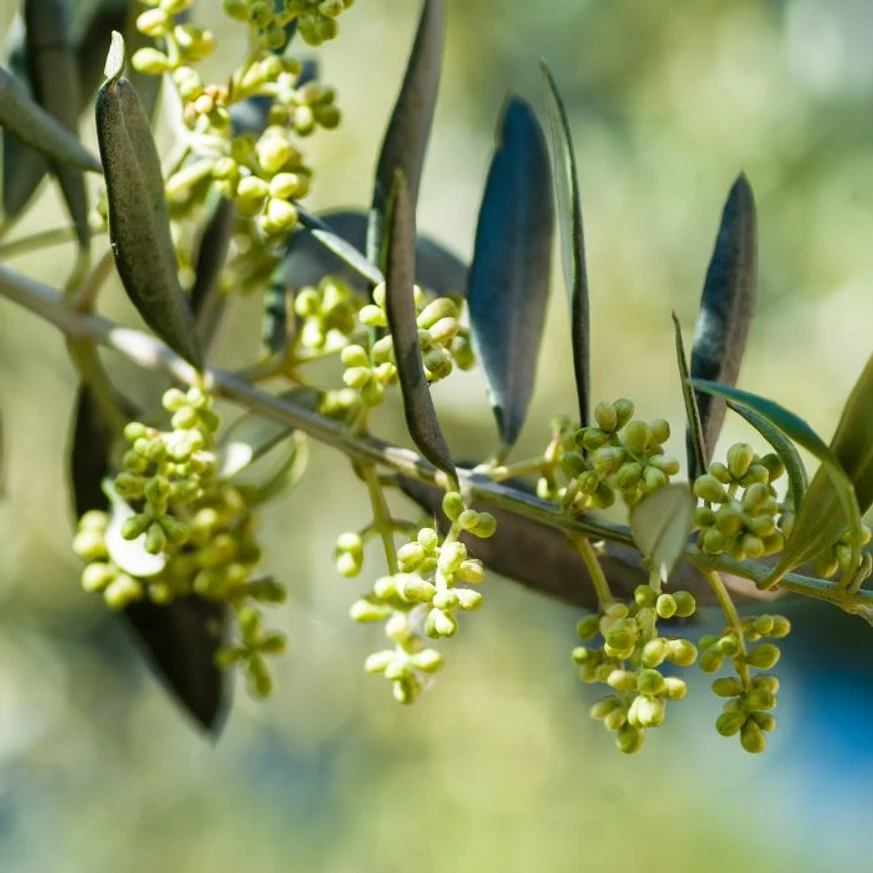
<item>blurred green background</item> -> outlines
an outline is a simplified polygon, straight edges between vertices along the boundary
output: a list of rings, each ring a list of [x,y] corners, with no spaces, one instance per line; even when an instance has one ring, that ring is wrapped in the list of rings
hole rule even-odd
[[[385,682],[364,675],[361,660],[379,644],[379,629],[352,625],[345,611],[380,568],[374,553],[361,580],[341,580],[330,560],[334,537],[366,520],[367,503],[342,457],[314,446],[308,483],[268,509],[262,526],[270,570],[289,583],[293,600],[271,617],[291,635],[291,651],[277,666],[277,692],[267,703],[253,703],[239,687],[230,721],[217,745],[199,736],[143,667],[121,624],[79,588],[65,484],[65,448],[75,383],[59,334],[5,304],[0,307],[1,387],[9,482],[0,513],[0,866],[3,873],[229,873],[235,871],[327,873],[601,871],[868,871],[864,840],[873,758],[870,749],[873,629],[814,604],[789,607],[798,632],[781,665],[779,727],[765,756],[751,757],[713,731],[719,708],[702,677],[635,758],[623,759],[587,710],[596,697],[576,680],[569,656],[577,613],[495,577],[486,584],[486,604],[444,648],[448,664],[432,692],[409,710],[393,704]],[[567,100],[576,142],[586,222],[597,399],[634,398],[642,416],[683,420],[669,310],[675,308],[690,335],[724,197],[738,172],[747,172],[758,200],[761,268],[759,306],[741,383],[788,405],[826,435],[873,344],[873,111],[873,6],[863,0],[549,0],[451,0],[443,82],[419,209],[419,227],[469,258],[478,204],[502,99],[513,88],[543,108],[537,58],[546,56]],[[311,207],[366,206],[374,160],[411,41],[419,4],[397,0],[361,0],[341,20],[342,36],[319,52],[325,79],[338,87],[345,123],[308,143],[317,175]],[[550,416],[574,404],[564,292],[557,269],[535,403],[517,457],[543,449]],[[475,371],[440,387],[437,400],[453,449],[461,457],[482,456],[495,438],[480,376]],[[223,365],[242,365],[257,352],[257,306],[239,303],[218,352]],[[242,56],[238,29],[221,20],[218,0],[200,0],[199,15],[215,29],[221,50],[205,67],[218,77]],[[62,248],[17,259],[13,266],[55,284],[67,275],[72,252]],[[54,190],[48,185],[16,236],[65,221]],[[157,386],[108,356],[114,377],[139,391]],[[116,286],[102,306],[109,315],[134,320]],[[397,408],[383,418],[384,433],[403,439]],[[14,0],[0,0],[2,31],[17,11]],[[748,432],[729,419],[723,445]]]

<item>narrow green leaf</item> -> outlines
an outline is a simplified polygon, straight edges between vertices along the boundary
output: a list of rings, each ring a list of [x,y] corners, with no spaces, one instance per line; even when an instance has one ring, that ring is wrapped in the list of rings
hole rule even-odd
[[[691,377],[725,384],[734,385],[738,377],[755,303],[757,280],[757,247],[756,214],[753,192],[745,175],[741,174],[732,187],[725,205],[713,253],[707,272],[691,357]],[[722,401],[704,394],[698,394],[697,399],[701,419],[706,462],[710,461],[724,418],[725,406]],[[691,479],[703,471],[695,469],[691,471]]]
[[[689,480],[694,481],[696,471],[698,475],[707,469],[706,450],[704,444],[699,409],[697,403],[697,392],[691,387],[684,342],[682,336],[680,321],[674,311],[672,315],[674,325],[676,353],[681,382],[686,415],[686,447],[688,462]]]
[[[206,206],[206,219],[198,245],[195,266],[195,280],[190,293],[190,307],[196,323],[199,339],[205,353],[208,353],[220,325],[226,304],[226,296],[220,288],[221,277],[233,235],[235,220],[235,209],[234,202],[212,191],[212,196]]]
[[[126,608],[125,617],[135,634],[138,643],[158,679],[188,715],[213,736],[220,734],[229,709],[231,686],[225,671],[215,666],[215,656],[225,641],[228,623],[227,605],[192,595],[174,601],[166,606],[159,606],[147,601],[136,602]]]
[[[330,226],[319,218],[298,207],[298,213],[301,223],[318,243],[334,255],[372,286],[378,285],[385,280],[382,271],[375,266],[354,246],[341,236],[333,231]]]
[[[64,0],[24,0],[25,30],[30,81],[36,101],[75,136],[77,132],[79,111],[82,102],[75,49],[70,32],[66,6]],[[49,166],[59,185],[75,229],[80,249],[88,249],[90,242],[89,205],[83,172],[55,160],[49,160]]]
[[[581,427],[589,425],[591,388],[590,383],[590,335],[589,296],[585,252],[583,221],[576,163],[571,133],[566,110],[555,82],[543,58],[540,64],[546,84],[547,107],[553,158],[553,177],[558,207],[558,216],[562,242],[562,257],[565,280],[570,306],[570,320],[576,387]]]
[[[6,131],[10,131],[23,142],[46,156],[80,169],[99,173],[102,169],[99,160],[81,144],[77,137],[30,99],[26,92],[5,67],[0,67],[0,126]]]
[[[306,434],[301,431],[295,431],[288,442],[286,452],[286,457],[276,471],[271,474],[256,486],[257,490],[256,503],[261,504],[266,503],[287,492],[294,489],[301,480],[308,464],[309,452],[309,440]]]
[[[497,147],[490,167],[479,214],[467,296],[474,346],[485,375],[488,391],[504,447],[512,447],[521,431],[531,400],[542,337],[549,288],[551,253],[554,222],[548,154],[543,133],[529,105],[516,95],[505,104],[499,129]]]
[[[772,425],[821,461],[821,465],[807,491],[795,521],[791,536],[772,574],[760,587],[772,588],[792,569],[804,563],[835,542],[845,532],[849,530],[853,555],[853,567],[859,561],[861,512],[852,482],[835,452],[798,416],[776,403],[730,386],[720,385],[702,380],[692,380],[695,389],[729,400],[733,405],[748,408],[768,420]]]
[[[106,178],[110,237],[119,274],[127,294],[147,324],[168,344],[195,366],[202,369],[203,360],[195,323],[187,301],[179,283],[177,261],[168,218],[160,160],[151,132],[147,113],[131,84],[121,76],[106,81],[98,93],[96,111],[98,140]]]
[[[384,268],[384,240],[386,232],[388,203],[397,170],[401,171],[406,181],[411,209],[415,212],[426,151],[433,119],[440,76],[445,26],[445,0],[423,0],[417,32],[401,87],[382,144],[376,170],[373,195],[369,218],[366,252],[370,262]]]
[[[424,371],[413,291],[415,270],[415,224],[414,213],[402,172],[398,170],[388,211],[388,233],[386,249],[386,312],[393,343],[407,426],[411,437],[424,456],[440,469],[454,477],[454,464],[440,427]]]
[[[274,274],[263,296],[263,310],[261,326],[261,340],[266,350],[272,354],[279,354],[288,349],[296,329],[296,319],[292,318],[289,323],[288,312],[293,306],[293,289],[283,276],[284,271],[280,267]]]
[[[377,277],[384,282],[383,274],[360,254],[366,245],[367,217],[365,213],[354,211],[325,212],[317,218],[301,211],[301,223],[314,225],[310,218],[321,222],[327,230],[353,251],[352,255],[345,248],[338,252],[336,245],[323,234],[318,237],[306,231],[298,231],[291,236],[282,268],[284,277],[296,288],[316,285],[326,275],[336,276],[363,295],[367,293]],[[466,266],[457,256],[429,237],[419,234],[416,239],[416,283],[440,296],[462,295],[466,292],[468,271]],[[325,246],[324,241],[330,241],[331,247]]]
[[[697,501],[686,483],[673,483],[647,496],[631,510],[630,523],[634,540],[643,554],[660,574],[662,581],[669,578],[687,546],[692,526],[692,518]]]
[[[797,514],[808,487],[808,476],[802,460],[793,443],[785,435],[766,418],[749,407],[728,403],[729,408],[741,416],[753,427],[757,430],[773,449],[784,465],[789,484],[789,490],[794,508]]]

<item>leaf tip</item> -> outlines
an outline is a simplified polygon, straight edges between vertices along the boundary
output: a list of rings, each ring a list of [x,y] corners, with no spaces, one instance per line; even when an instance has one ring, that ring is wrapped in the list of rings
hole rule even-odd
[[[110,47],[107,56],[104,68],[104,74],[108,80],[114,81],[121,77],[124,69],[125,61],[125,43],[122,34],[117,31],[112,31]]]

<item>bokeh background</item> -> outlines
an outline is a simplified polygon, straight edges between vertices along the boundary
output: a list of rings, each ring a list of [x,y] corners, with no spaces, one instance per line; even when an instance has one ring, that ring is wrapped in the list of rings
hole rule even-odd
[[[345,612],[367,581],[340,579],[330,561],[334,537],[366,520],[367,504],[342,457],[314,445],[308,484],[270,507],[263,521],[269,568],[291,585],[292,601],[272,615],[293,643],[277,668],[277,692],[267,703],[253,703],[240,687],[228,725],[215,745],[198,734],[144,668],[122,625],[79,588],[65,480],[65,452],[75,381],[57,333],[5,304],[0,307],[0,356],[9,491],[0,508],[0,862],[3,873],[229,873],[235,871],[328,873],[598,871],[867,871],[866,833],[873,760],[868,737],[873,718],[873,630],[822,605],[785,604],[797,627],[781,665],[779,727],[765,756],[751,757],[713,731],[719,707],[702,676],[637,758],[623,759],[587,710],[596,697],[576,680],[569,656],[577,613],[495,577],[486,584],[487,603],[444,648],[448,663],[435,688],[411,709],[394,705],[384,682],[364,675],[361,660],[379,644],[379,629],[352,625]],[[753,183],[759,208],[761,278],[758,310],[741,384],[780,400],[829,436],[845,396],[873,346],[873,53],[873,6],[863,0],[549,0],[451,0],[443,82],[419,209],[420,227],[467,258],[501,100],[513,88],[543,108],[537,58],[547,56],[567,102],[576,142],[586,221],[597,399],[631,396],[644,416],[683,420],[669,312],[674,307],[690,333],[724,198],[741,169]],[[345,113],[341,130],[316,136],[309,145],[318,175],[311,207],[366,206],[375,156],[411,42],[419,4],[397,0],[361,0],[342,19],[342,37],[316,53]],[[572,410],[573,390],[563,290],[557,268],[537,395],[517,457],[542,450],[551,414]],[[438,393],[443,423],[458,456],[484,456],[495,436],[482,385],[476,373],[450,380]],[[245,364],[257,351],[257,306],[239,303],[219,353],[223,364]],[[242,43],[215,0],[200,0],[198,14],[216,30],[221,51],[205,67],[218,77],[242,56]],[[62,247],[15,260],[14,266],[46,281],[62,282],[72,254]],[[13,232],[21,235],[65,221],[49,184],[34,209]],[[116,359],[106,358],[118,382],[142,393],[157,386]],[[116,287],[107,292],[106,313],[134,319]],[[384,433],[403,438],[396,407],[383,418]],[[0,28],[5,32],[18,3],[0,0]],[[729,419],[723,445],[748,432]],[[365,572],[381,569],[374,554]]]

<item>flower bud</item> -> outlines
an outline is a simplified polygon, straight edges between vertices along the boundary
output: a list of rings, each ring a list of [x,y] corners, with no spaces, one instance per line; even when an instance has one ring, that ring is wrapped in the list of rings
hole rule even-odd
[[[741,729],[746,721],[746,715],[741,712],[725,712],[720,715],[716,721],[716,730],[723,736],[728,737],[736,735]]]
[[[368,673],[375,674],[383,674],[396,656],[395,650],[383,650],[372,654],[365,659],[364,668]]]
[[[425,673],[434,673],[440,670],[444,665],[444,660],[442,655],[435,649],[428,648],[412,656],[412,661],[415,667]]]
[[[644,735],[643,731],[629,724],[625,724],[616,732],[616,744],[619,750],[625,754],[635,754],[641,749],[644,741]]]
[[[393,577],[395,587],[400,597],[407,602],[418,603],[423,603],[431,601],[436,593],[436,587],[431,583],[414,574],[401,573]]]
[[[641,695],[648,695],[653,696],[662,693],[665,687],[664,677],[656,669],[641,669],[637,675],[637,688]]]
[[[664,443],[669,439],[671,432],[669,423],[664,419],[657,419],[649,424],[652,439],[659,445]]]
[[[741,744],[746,751],[753,754],[762,753],[766,747],[766,737],[753,719],[747,719],[743,725],[740,734],[741,740]]]
[[[433,638],[454,636],[458,628],[457,620],[451,614],[440,609],[435,608],[430,610],[425,621],[425,632],[428,636]]]
[[[349,611],[350,618],[354,621],[360,623],[367,623],[381,621],[385,619],[390,615],[392,611],[390,607],[384,604],[375,603],[366,599],[362,599],[355,602],[352,606]]]
[[[772,644],[763,643],[747,653],[746,660],[749,665],[758,669],[766,670],[770,669],[778,662],[781,653],[778,647]]]
[[[618,415],[614,405],[602,402],[596,406],[594,413],[594,417],[597,424],[600,429],[608,433],[614,432],[618,424]]]
[[[471,611],[479,608],[482,603],[483,596],[480,592],[469,589],[458,588],[455,592],[458,602],[458,608],[465,611]]]

